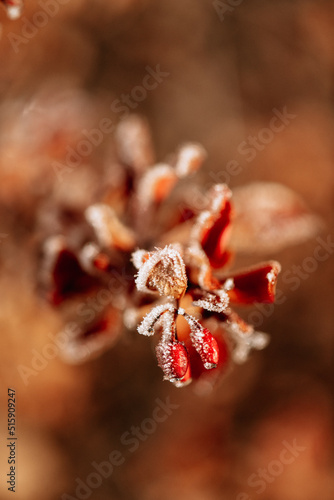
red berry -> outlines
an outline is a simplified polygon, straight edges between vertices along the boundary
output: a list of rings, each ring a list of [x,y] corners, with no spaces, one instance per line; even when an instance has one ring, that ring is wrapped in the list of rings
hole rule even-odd
[[[197,344],[195,347],[197,351],[200,355],[204,365],[205,369],[210,369],[216,367],[218,363],[219,359],[219,348],[216,340],[213,336],[208,329],[204,328],[202,334],[200,338],[196,343]]]
[[[172,357],[171,370],[174,374],[174,378],[180,379],[183,378],[186,373],[188,366],[188,355],[187,351],[185,347],[181,342],[177,342],[172,344],[171,351],[171,359]]]
[[[161,342],[156,348],[156,353],[159,365],[163,371],[165,375],[165,379],[170,380],[177,380],[182,379],[185,375],[187,371],[189,361],[188,360],[188,353],[186,348],[182,342],[175,341],[177,342]]]

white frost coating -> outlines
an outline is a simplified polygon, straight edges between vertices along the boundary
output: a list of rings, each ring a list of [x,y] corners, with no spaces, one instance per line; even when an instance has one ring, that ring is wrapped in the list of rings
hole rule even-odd
[[[179,178],[183,178],[189,175],[189,174],[198,170],[205,159],[207,155],[206,151],[201,145],[193,143],[189,143],[182,146],[179,151],[176,163],[175,168],[176,173]]]
[[[214,293],[208,293],[208,292],[204,294],[203,298],[200,299],[193,302],[193,305],[197,306],[209,311],[216,312],[220,313],[226,311],[229,305],[229,298],[225,290],[215,290]]]
[[[190,335],[199,335],[201,338],[203,335],[203,326],[192,316],[187,313],[186,312],[183,308],[178,308],[178,313],[184,317],[188,323],[190,327]]]
[[[87,338],[82,337],[82,329],[77,333],[65,334],[62,331],[59,335],[59,342],[61,343],[60,354],[61,359],[67,363],[75,365],[84,363],[89,359],[94,359],[105,349],[115,343],[118,337],[118,334],[108,334],[107,332],[103,332],[103,334],[94,336]],[[64,342],[64,336],[66,337]]]
[[[270,341],[270,337],[266,333],[254,331],[252,328],[250,332],[246,333],[241,330],[237,323],[225,323],[224,328],[227,333],[229,333],[236,345],[231,356],[236,363],[241,364],[245,362],[248,358],[251,349],[255,349],[260,350],[266,347]]]
[[[123,322],[126,328],[130,330],[134,329],[137,325],[138,321],[138,312],[136,308],[128,308],[124,310],[123,318]]]
[[[204,368],[209,370],[217,366],[215,363],[208,362],[207,358],[210,348],[208,344],[205,340],[204,328],[195,318],[188,314],[182,309],[177,311],[184,316],[188,323],[190,327],[190,335],[191,341],[194,347],[200,356],[202,360]]]
[[[224,290],[228,291],[233,289],[234,287],[234,279],[232,278],[228,278],[225,282],[223,286]]]
[[[78,256],[79,261],[84,270],[88,271],[89,272],[96,271],[96,269],[93,263],[94,258],[99,254],[99,247],[94,243],[87,243],[81,250]]]
[[[199,214],[199,215],[192,229],[191,234],[191,238],[195,241],[199,241],[201,238],[201,233],[203,229],[208,223],[212,214],[208,211],[204,211]]]
[[[155,349],[158,362],[158,364],[163,371],[164,375],[163,380],[173,381],[172,368],[172,362],[173,362],[171,354],[172,348],[171,344],[162,339],[156,347]]]
[[[173,338],[175,331],[175,307],[174,310],[170,309],[165,312],[162,317],[163,327],[162,340],[165,342],[169,341],[170,342]]]
[[[218,295],[223,308],[223,310],[226,310],[228,308],[229,304],[229,297],[227,293],[225,288],[221,289],[215,290],[215,293]]]
[[[50,281],[51,276],[50,273],[50,269],[53,267],[60,252],[66,248],[67,248],[67,243],[65,237],[62,235],[56,235],[50,237],[44,242],[43,249],[45,256],[41,273],[46,283]]]
[[[118,147],[118,154],[122,161],[130,166],[135,170],[137,174],[142,174],[150,166],[154,163],[153,147],[149,128],[146,122],[138,115],[131,114],[130,116],[121,120],[117,126],[115,134],[116,143]]]
[[[202,348],[203,344],[203,335],[204,337],[203,331],[204,329],[202,325],[192,316],[186,313],[184,309],[179,307],[178,312],[178,313],[184,316],[190,327],[190,336],[192,343],[197,351]]]
[[[186,263],[197,268],[199,270],[198,283],[200,287],[204,290],[206,289],[206,278],[209,272],[211,274],[211,269],[210,264],[208,258],[203,250],[199,245],[198,241],[194,240],[191,245],[191,246],[187,248],[187,251],[185,255],[186,259]]]
[[[156,165],[146,172],[140,180],[137,188],[138,198],[141,206],[145,211],[154,200],[155,188],[158,182],[164,180],[168,179],[169,188],[171,189],[173,185],[177,180],[177,177],[174,170],[171,166],[167,164],[162,163]]]
[[[64,236],[60,235],[56,235],[48,238],[45,242],[43,248],[46,254],[52,254],[57,253],[66,247],[66,240]]]
[[[210,228],[212,223],[211,222],[212,216],[218,214],[222,210],[224,203],[231,198],[232,194],[230,190],[226,184],[218,184],[213,186],[208,192],[208,196],[210,200],[210,205],[208,209],[201,212],[197,218],[196,222],[193,227],[191,235],[192,238],[197,241],[201,239],[201,233],[205,227]]]
[[[263,332],[254,332],[254,334],[252,334],[252,347],[258,350],[262,350],[263,349],[269,344],[270,340],[270,339],[269,335]]]
[[[141,266],[137,274],[135,281],[138,290],[145,292],[153,292],[147,286],[149,280],[150,280],[162,296],[168,294],[163,292],[164,284],[168,284],[172,287],[182,283],[186,289],[187,279],[184,261],[183,260],[180,254],[171,244],[161,249],[157,249],[153,252],[151,252],[149,258]],[[160,263],[162,264],[161,272],[156,277],[154,274],[154,267]]]
[[[134,236],[132,231],[120,222],[115,212],[108,204],[98,203],[88,207],[85,212],[85,216],[87,221],[94,229],[98,240],[101,245],[106,247],[115,246],[124,250],[129,250],[133,248],[134,244]]]
[[[110,230],[110,223],[115,217],[114,210],[110,207],[104,204],[96,204],[88,207],[85,212],[85,216],[87,221],[94,229],[96,233],[97,238],[102,245],[109,246],[113,244],[113,239],[112,234]]]
[[[212,198],[210,209],[210,212],[215,213],[216,213],[220,212],[222,208],[226,201],[227,201],[231,198],[232,194],[231,190],[230,190],[226,184],[218,184],[213,186],[213,187],[209,192]]]
[[[277,276],[281,271],[281,266],[278,262],[274,261],[275,262],[271,262],[273,269],[269,272],[267,273],[266,277],[269,283],[275,283]]]
[[[249,345],[245,343],[246,344],[243,344],[237,345],[236,349],[232,352],[232,357],[234,362],[238,364],[242,364],[247,361],[250,349]]]
[[[185,381],[179,380],[173,380],[173,385],[178,388],[184,387],[188,385],[192,382],[192,378],[191,377]]]
[[[146,315],[137,329],[139,334],[150,336],[154,335],[154,327],[157,322],[161,317],[164,312],[168,311],[175,312],[175,307],[168,303],[166,304],[162,304],[155,307]]]
[[[132,253],[131,259],[134,266],[138,270],[141,266],[143,264],[143,260],[144,256],[148,253],[147,250],[139,249]]]
[[[16,20],[17,19],[21,16],[22,10],[22,6],[18,5],[14,6],[15,5],[8,5],[6,6],[7,14],[8,18],[12,20]]]

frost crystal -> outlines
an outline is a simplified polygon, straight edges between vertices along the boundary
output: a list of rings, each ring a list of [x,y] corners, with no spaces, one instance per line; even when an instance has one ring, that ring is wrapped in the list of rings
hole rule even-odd
[[[154,202],[158,203],[167,197],[177,181],[177,177],[173,168],[167,164],[158,164],[146,172],[144,176],[142,177],[138,186],[138,198],[141,207],[144,211]]]
[[[234,350],[232,355],[233,359],[236,363],[241,364],[245,362],[248,358],[249,354],[252,349],[261,350],[267,346],[269,342],[269,337],[266,333],[254,331],[252,327],[242,322],[242,327],[236,320],[230,323],[228,321],[225,327],[227,331],[230,335],[236,346]],[[243,328],[243,327],[247,326],[247,329]]]
[[[80,252],[78,256],[80,264],[85,271],[94,274],[100,270],[104,270],[108,268],[110,262],[108,256],[102,253],[98,245],[90,242],[84,245]]]
[[[132,257],[131,259],[134,266],[137,270],[140,268],[144,261],[146,256],[148,255],[148,252],[145,250],[140,249],[134,252],[133,251]]]
[[[171,304],[167,303],[168,304],[162,304],[155,307],[145,316],[141,323],[138,327],[138,332],[143,335],[150,336],[154,334],[154,328],[156,324],[160,319],[163,314],[167,311],[174,312],[175,308]]]
[[[118,153],[122,161],[127,165],[133,168],[137,174],[142,174],[148,167],[154,163],[153,149],[149,127],[143,119],[137,115],[132,115],[121,120],[117,127],[115,136],[118,148]]]
[[[183,178],[196,171],[200,168],[207,155],[205,149],[201,145],[193,143],[189,143],[182,146],[179,150],[176,162],[175,169],[176,173],[179,178]]]
[[[200,307],[208,311],[216,312],[220,313],[226,311],[229,305],[229,297],[225,290],[217,290],[213,293],[203,292],[203,298],[193,302],[193,305]]]
[[[128,251],[132,250],[135,244],[135,240],[133,232],[121,223],[113,209],[108,205],[102,203],[89,206],[85,212],[87,222],[92,226],[96,233],[96,236],[100,244],[105,247],[114,247],[124,251]]]

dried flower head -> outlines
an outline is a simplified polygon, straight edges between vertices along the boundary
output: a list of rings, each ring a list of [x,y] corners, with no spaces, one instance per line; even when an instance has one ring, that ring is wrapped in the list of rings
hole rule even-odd
[[[180,254],[174,247],[170,245],[162,249],[157,249],[153,252],[147,253],[143,263],[139,266],[139,270],[136,279],[136,283],[138,290],[146,292],[157,291],[162,295],[176,299],[180,299],[183,295],[187,287],[187,280],[184,262]],[[136,254],[133,255],[134,263],[137,262]],[[139,251],[141,255],[143,251]]]
[[[252,199],[252,189],[247,191],[247,206],[239,201],[234,207],[231,190],[224,184],[214,185],[205,195],[206,207],[184,206],[183,192],[192,188],[188,178],[193,175],[205,159],[206,153],[200,144],[187,143],[162,163],[156,164],[148,124],[137,116],[130,116],[117,126],[115,156],[109,157],[100,173],[100,184],[83,184],[89,193],[87,206],[82,207],[82,196],[79,204],[68,207],[61,196],[53,211],[48,203],[44,208],[40,231],[50,235],[44,240],[41,280],[46,295],[53,305],[61,308],[65,318],[74,320],[79,326],[64,345],[63,356],[69,362],[83,362],[110,347],[122,333],[121,321],[129,330],[137,327],[139,334],[151,336],[156,333],[161,336],[156,346],[157,359],[166,379],[178,386],[188,384],[191,380],[209,376],[224,370],[233,362],[243,363],[251,350],[264,348],[268,342],[268,335],[257,331],[233,310],[233,304],[249,305],[273,302],[280,264],[271,260],[236,272],[229,271],[234,249],[243,248],[242,231],[248,213],[255,218],[244,231],[250,241],[252,231],[256,234],[256,218],[260,217],[257,198]],[[295,241],[313,232],[316,224],[301,204],[297,211],[292,209],[294,195],[269,184],[275,200],[262,225],[262,238],[266,243],[271,238],[278,240],[280,229],[283,233],[281,240],[291,243],[292,226]],[[279,208],[285,215],[284,224],[275,224]],[[57,234],[50,234],[50,227],[57,228]],[[284,213],[284,202],[289,205]]]

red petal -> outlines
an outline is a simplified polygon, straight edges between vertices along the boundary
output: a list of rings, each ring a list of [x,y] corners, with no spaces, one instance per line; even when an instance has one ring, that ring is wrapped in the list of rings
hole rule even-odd
[[[45,265],[46,278],[48,285],[52,288],[48,298],[53,304],[57,305],[70,297],[77,294],[86,292],[97,285],[97,280],[93,277],[87,274],[82,268],[76,256],[73,251],[66,247],[65,240],[61,237],[55,237],[50,240],[50,244],[46,246]]]
[[[200,216],[197,228],[199,241],[202,247],[209,259],[210,263],[213,268],[219,268],[226,264],[229,259],[230,255],[226,250],[226,245],[229,234],[232,216],[232,207],[230,201],[231,193],[226,185],[217,185],[208,193],[211,200],[211,205],[208,211]]]
[[[97,356],[116,342],[122,332],[122,316],[120,311],[111,306],[103,314],[87,325],[86,321],[82,321],[74,323],[68,323],[67,331],[61,332],[60,337],[62,339],[61,356],[67,363],[76,364],[84,362]],[[69,325],[75,325],[72,327]],[[87,310],[92,311],[92,309]]]
[[[275,261],[270,261],[248,269],[230,277],[234,280],[234,287],[227,292],[232,302],[244,304],[265,303],[272,303],[275,299],[275,293],[277,281],[277,277],[280,271],[281,267],[279,263]]]

